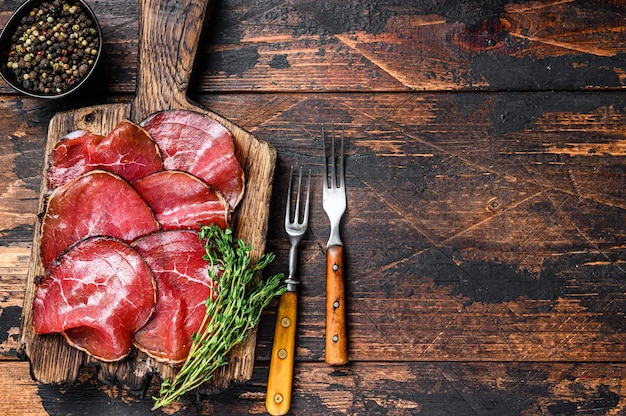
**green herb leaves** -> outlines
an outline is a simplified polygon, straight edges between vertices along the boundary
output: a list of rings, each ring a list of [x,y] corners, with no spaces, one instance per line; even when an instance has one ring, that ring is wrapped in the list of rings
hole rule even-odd
[[[162,382],[159,397],[155,397],[154,409],[166,406],[177,400],[187,392],[199,387],[212,378],[216,370],[228,363],[227,356],[232,347],[245,340],[249,331],[258,324],[263,310],[275,296],[281,295],[285,291],[285,287],[281,285],[283,274],[278,274],[266,279],[254,278],[275,258],[272,253],[263,254],[255,263],[250,256],[251,247],[241,240],[233,240],[232,229],[223,230],[213,224],[201,228],[200,237],[205,242],[206,254],[204,258],[208,261],[208,274],[217,284],[217,291],[206,299],[206,314],[198,332],[194,335],[192,347],[186,360],[174,380],[167,379]]]

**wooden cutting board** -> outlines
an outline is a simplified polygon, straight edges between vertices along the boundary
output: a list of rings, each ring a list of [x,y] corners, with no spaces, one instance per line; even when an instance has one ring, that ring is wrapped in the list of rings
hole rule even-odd
[[[201,112],[223,124],[233,134],[237,154],[246,174],[246,193],[233,216],[236,236],[252,244],[254,257],[258,257],[264,252],[276,151],[266,143],[255,139],[252,135],[219,116],[190,102],[186,94],[205,14],[208,7],[206,0],[140,0],[140,41],[137,95],[131,103],[94,106],[57,114],[51,120],[48,130],[46,155],[50,153],[57,141],[68,132],[79,129],[86,129],[105,135],[122,120],[127,119],[137,122],[158,111],[174,109],[187,109]],[[175,374],[177,369],[157,362],[141,352],[133,351],[128,358],[116,363],[100,362],[68,345],[61,335],[40,336],[34,333],[32,322],[32,305],[36,288],[36,277],[44,275],[40,254],[40,222],[47,190],[45,178],[42,182],[38,220],[34,237],[23,311],[21,334],[21,349],[30,361],[33,377],[42,383],[63,384],[75,381],[82,366],[98,365],[100,379],[109,382],[121,382],[131,389],[143,391],[154,373],[164,378]],[[254,363],[256,334],[253,330],[246,343],[235,348],[231,353],[228,365],[217,374],[210,388],[214,390],[225,388],[233,381],[244,381],[251,378]],[[44,177],[48,162],[47,155],[44,165]]]

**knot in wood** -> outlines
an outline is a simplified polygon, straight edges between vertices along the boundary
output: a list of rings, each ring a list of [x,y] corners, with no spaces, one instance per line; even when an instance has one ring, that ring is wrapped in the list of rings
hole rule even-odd
[[[492,197],[487,203],[487,210],[491,212],[495,212],[501,209],[502,204],[500,198],[496,197]]]

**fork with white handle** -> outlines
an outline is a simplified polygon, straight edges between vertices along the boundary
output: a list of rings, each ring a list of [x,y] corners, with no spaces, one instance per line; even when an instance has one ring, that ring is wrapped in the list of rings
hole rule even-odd
[[[278,307],[270,366],[266,399],[266,409],[270,415],[284,415],[290,410],[295,349],[295,341],[297,314],[297,286],[300,282],[296,279],[297,259],[297,248],[308,226],[310,183],[311,173],[309,169],[303,213],[300,208],[302,189],[302,168],[300,168],[296,193],[295,211],[292,217],[291,212],[291,199],[293,176],[293,166],[290,173],[285,219],[285,230],[290,240],[289,263],[289,274],[286,280],[287,290],[280,298]]]
[[[330,221],[330,237],[327,244],[326,263],[326,341],[325,362],[331,365],[342,365],[348,363],[344,277],[344,267],[343,244],[340,238],[339,227],[341,220],[346,208],[346,197],[344,173],[344,129],[342,125],[339,155],[335,154],[335,130],[333,124],[331,135],[331,144],[330,157],[326,153],[326,134],[322,125],[322,137],[325,166],[323,193],[323,207]]]

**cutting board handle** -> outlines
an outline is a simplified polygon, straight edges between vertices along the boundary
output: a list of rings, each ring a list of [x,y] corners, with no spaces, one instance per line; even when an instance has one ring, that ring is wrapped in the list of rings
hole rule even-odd
[[[132,103],[131,116],[137,123],[152,113],[164,110],[190,108],[186,95],[207,7],[208,0],[140,0],[139,33],[139,57],[136,95]]]

